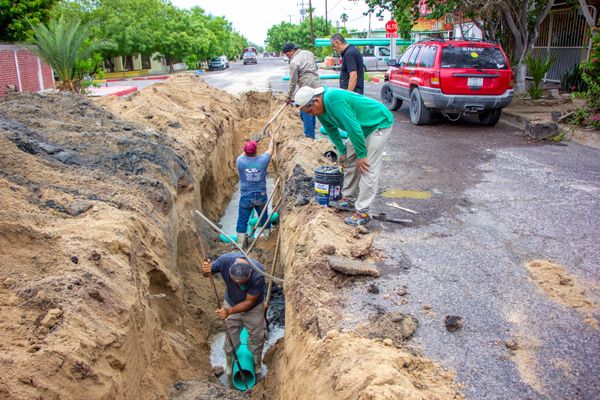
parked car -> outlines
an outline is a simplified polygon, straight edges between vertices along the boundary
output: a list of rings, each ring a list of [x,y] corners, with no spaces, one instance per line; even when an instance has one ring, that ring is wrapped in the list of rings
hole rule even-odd
[[[243,63],[244,65],[251,64],[257,64],[257,61],[256,52],[250,51],[246,51],[248,52],[244,52],[243,57]]]
[[[226,56],[219,56],[221,57],[216,57],[211,59],[208,65],[208,67],[209,71],[218,70],[224,70],[228,68],[229,68],[229,62]]]
[[[369,45],[365,46],[362,52],[364,69],[366,71],[386,71],[388,68],[388,64],[387,64],[390,59],[390,48],[387,46],[383,46]]]
[[[381,101],[391,110],[396,110],[401,107],[403,101],[407,101],[411,104],[409,110],[411,122],[416,125],[426,124],[430,122],[432,113],[440,112],[450,120],[458,120],[464,113],[477,114],[480,122],[488,126],[493,126],[499,121],[502,109],[510,104],[513,94],[514,78],[507,57],[499,44],[490,42],[467,40],[454,40],[426,39],[410,46],[402,55],[399,60],[391,60],[387,63],[390,67],[386,73],[381,91]]]

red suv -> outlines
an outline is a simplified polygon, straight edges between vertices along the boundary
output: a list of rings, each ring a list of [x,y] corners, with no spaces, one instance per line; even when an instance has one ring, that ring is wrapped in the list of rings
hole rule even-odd
[[[410,102],[410,119],[413,124],[420,125],[429,123],[433,112],[440,112],[450,120],[457,120],[465,113],[477,113],[480,121],[484,125],[493,126],[499,121],[502,109],[511,102],[513,95],[513,75],[506,56],[501,47],[496,43],[468,40],[454,40],[426,39],[410,46],[402,55],[398,61],[392,59],[387,63],[390,67],[385,75],[385,81],[381,91],[381,101],[391,110],[398,110],[404,100]]]

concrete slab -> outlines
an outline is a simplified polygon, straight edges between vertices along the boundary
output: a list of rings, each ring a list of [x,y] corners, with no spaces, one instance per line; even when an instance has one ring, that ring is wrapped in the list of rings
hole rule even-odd
[[[90,91],[89,96],[94,97],[102,97],[112,95],[120,96],[124,96],[135,92],[138,90],[136,86],[112,86],[110,87],[106,87],[92,88]]]

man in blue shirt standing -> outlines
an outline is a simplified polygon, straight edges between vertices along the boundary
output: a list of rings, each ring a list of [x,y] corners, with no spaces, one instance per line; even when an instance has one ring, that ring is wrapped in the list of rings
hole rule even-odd
[[[239,156],[237,160],[237,167],[240,183],[240,189],[241,195],[239,205],[238,217],[236,229],[238,243],[242,248],[246,241],[246,235],[249,218],[254,209],[259,216],[267,203],[266,174],[269,163],[271,159],[274,147],[274,140],[272,136],[267,152],[257,156],[258,145],[256,141],[250,141],[245,143],[244,148],[244,153]],[[268,222],[269,217],[266,211],[260,221],[261,226]]]
[[[238,347],[240,343],[240,333],[244,326],[248,332],[248,350],[252,352],[256,371],[260,372],[263,348],[267,335],[267,330],[263,304],[264,300],[265,282],[264,276],[252,268],[249,262],[242,253],[226,253],[217,258],[214,262],[204,261],[202,267],[203,275],[220,274],[226,285],[225,297],[223,306],[215,311],[220,320],[225,320],[227,332],[231,339],[231,343],[225,339],[224,351],[226,355],[227,367],[226,365],[227,374],[231,377],[234,357],[233,353]],[[264,272],[264,268],[259,262],[252,260],[260,270]]]

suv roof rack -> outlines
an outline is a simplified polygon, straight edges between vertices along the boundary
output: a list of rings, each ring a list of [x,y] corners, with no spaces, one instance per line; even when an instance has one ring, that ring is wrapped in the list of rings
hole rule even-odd
[[[435,38],[428,37],[421,39],[415,43],[418,43],[426,41],[432,41],[445,42],[445,39],[443,38]]]
[[[496,40],[492,40],[480,38],[466,37],[468,38],[463,37],[461,38],[455,38],[452,40],[461,41],[470,41],[474,42],[491,43],[497,44],[498,43]]]

